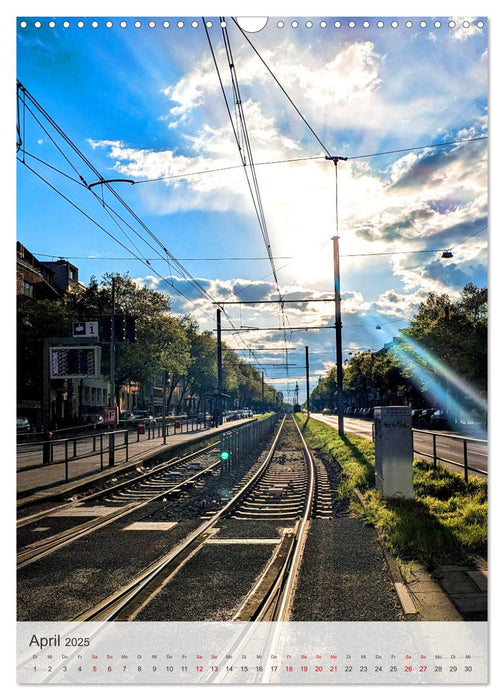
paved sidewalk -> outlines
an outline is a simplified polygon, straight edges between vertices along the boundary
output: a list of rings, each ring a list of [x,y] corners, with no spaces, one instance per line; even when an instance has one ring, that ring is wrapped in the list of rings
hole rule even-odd
[[[104,477],[110,477],[117,473],[143,464],[146,460],[164,452],[168,452],[182,446],[189,446],[204,440],[228,431],[237,426],[250,422],[250,418],[223,424],[216,428],[202,428],[187,432],[167,436],[165,445],[163,437],[135,442],[130,442],[128,450],[128,461],[126,462],[124,449],[116,450],[114,467],[108,467],[108,456],[105,454],[104,469],[100,469],[100,455],[88,456],[69,463],[69,482],[65,481],[65,464],[46,465],[17,472],[17,485],[18,505],[30,503],[48,497],[58,498],[63,494],[70,494],[81,486],[92,482]]]

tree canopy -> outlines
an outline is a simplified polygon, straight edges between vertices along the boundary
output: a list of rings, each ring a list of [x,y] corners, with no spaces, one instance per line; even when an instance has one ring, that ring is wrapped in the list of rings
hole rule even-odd
[[[390,347],[377,352],[365,351],[354,354],[344,366],[344,392],[346,404],[355,407],[366,407],[377,403],[397,400],[419,406],[447,402],[446,394],[464,404],[464,395],[481,398],[479,405],[484,405],[487,389],[487,354],[488,290],[469,283],[463,289],[458,297],[453,299],[446,294],[429,293],[424,301],[420,303],[415,314]],[[312,392],[310,402],[315,409],[334,408],[337,402],[336,369],[331,368]],[[451,388],[447,377],[448,373],[453,377]]]
[[[94,277],[88,286],[77,286],[56,301],[26,299],[20,298],[18,306],[18,397],[39,399],[42,391],[42,355],[43,339],[50,337],[66,338],[72,336],[72,323],[78,321],[99,321],[112,313],[112,286],[114,286],[115,314],[135,317],[137,342],[117,342],[115,356],[116,369],[115,374],[116,395],[117,399],[123,387],[131,383],[138,383],[146,387],[161,386],[165,377],[169,377],[168,402],[177,388],[179,401],[189,395],[201,399],[217,392],[217,351],[216,340],[210,332],[201,332],[192,316],[180,316],[171,312],[169,296],[138,285],[127,275],[108,273],[98,282]],[[262,396],[262,379],[260,373],[223,344],[223,372],[224,392],[230,396],[231,405],[244,406],[260,405]],[[106,378],[110,371],[109,345],[102,343],[102,372]],[[277,393],[271,386],[264,398],[273,406],[278,400]]]

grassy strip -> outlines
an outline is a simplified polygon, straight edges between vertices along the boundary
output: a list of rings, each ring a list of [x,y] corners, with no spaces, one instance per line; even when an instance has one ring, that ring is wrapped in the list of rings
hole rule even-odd
[[[443,564],[463,564],[469,562],[475,555],[486,556],[487,544],[487,482],[478,478],[471,478],[467,486],[462,476],[451,470],[422,461],[414,461],[413,468],[414,499],[384,499],[374,488],[374,445],[371,441],[349,434],[341,438],[333,428],[313,420],[306,422],[306,418],[297,414],[296,418],[310,446],[328,454],[340,464],[344,475],[339,491],[339,498],[353,500],[355,487],[363,492],[366,503],[366,512],[359,516],[376,527],[390,550],[403,561],[411,559],[421,560],[430,568]]]
[[[274,414],[272,413],[274,412],[268,412],[266,413],[260,414],[254,417],[258,420],[256,421],[260,421],[264,420]]]

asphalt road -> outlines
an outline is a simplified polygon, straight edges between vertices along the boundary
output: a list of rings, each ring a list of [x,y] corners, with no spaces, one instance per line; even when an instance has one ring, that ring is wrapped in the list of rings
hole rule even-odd
[[[467,456],[468,466],[487,472],[488,468],[488,445],[486,441],[480,441],[470,437],[457,434],[452,434],[446,431],[427,431],[414,429],[413,434],[414,457],[429,459],[425,455],[433,455],[433,435],[435,435],[437,459],[445,465],[463,474],[464,469],[443,460],[448,460],[459,463],[464,465],[464,438],[467,442]],[[346,433],[351,433],[367,439],[372,440],[373,421],[344,416],[344,429]],[[337,416],[328,416],[312,412],[311,417],[337,429],[338,421]],[[469,475],[486,477],[476,472],[469,471]]]

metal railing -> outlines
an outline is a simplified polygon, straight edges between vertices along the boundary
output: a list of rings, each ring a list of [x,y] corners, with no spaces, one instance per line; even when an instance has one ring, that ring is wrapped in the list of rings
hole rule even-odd
[[[220,435],[220,450],[221,456],[224,452],[229,455],[227,459],[221,461],[221,470],[230,470],[241,462],[245,456],[249,456],[258,445],[272,430],[279,418],[280,414],[276,413],[271,415],[264,419],[259,421],[254,421],[225,432]]]
[[[97,433],[61,438],[52,438],[29,443],[18,443],[18,472],[59,465],[64,467],[63,482],[70,482],[70,465],[84,459],[97,458],[95,468],[101,470],[115,466],[116,453],[125,450],[124,460],[128,463],[131,444],[162,438],[165,445],[168,436],[193,432],[199,428],[212,427],[210,419],[204,421],[194,417],[171,417],[164,420],[157,419],[156,424],[137,424],[117,430],[103,430]],[[21,464],[24,458],[26,464]]]
[[[51,439],[34,443],[30,452],[34,453],[36,460],[41,453],[42,462],[25,465],[22,470],[34,469],[47,466],[64,465],[64,481],[68,482],[70,478],[70,464],[87,458],[99,456],[100,471],[104,470],[106,461],[108,467],[115,466],[115,453],[125,449],[125,461],[129,460],[129,434],[128,430],[102,432],[98,434],[67,438]]]
[[[464,479],[468,483],[469,470],[484,476],[488,476],[488,471],[483,470],[469,465],[468,458],[468,444],[488,444],[488,440],[455,435],[448,435],[445,433],[436,433],[431,431],[416,429],[412,429],[413,437],[416,433],[432,437],[432,454],[424,452],[417,449],[413,446],[413,452],[418,455],[432,459],[435,466],[440,462],[446,463],[460,468],[464,470]],[[462,443],[463,449],[463,462],[458,462],[447,457],[443,456],[439,456],[438,443],[438,437],[447,440],[454,440]]]

